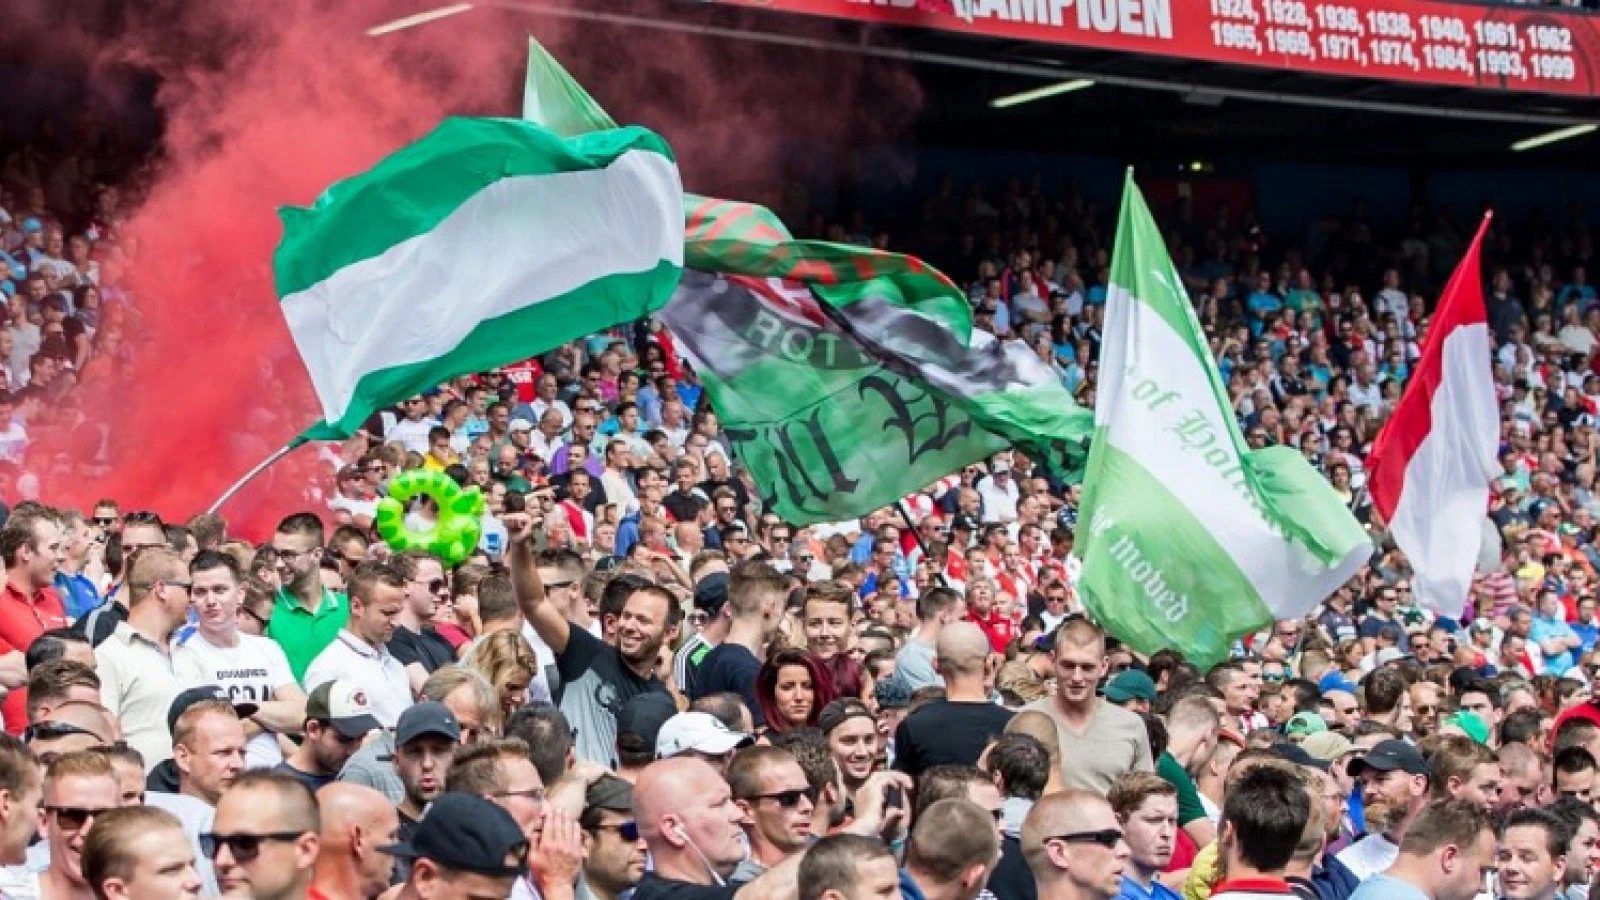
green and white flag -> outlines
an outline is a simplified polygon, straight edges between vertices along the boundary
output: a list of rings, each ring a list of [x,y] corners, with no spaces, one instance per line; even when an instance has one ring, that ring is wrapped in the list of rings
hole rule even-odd
[[[676,162],[661,137],[638,127],[613,128],[565,138],[529,121],[453,117],[366,172],[332,185],[311,207],[280,210],[285,232],[274,257],[274,275],[283,313],[316,392],[324,418],[301,439],[330,439],[350,435],[372,412],[462,374],[495,368],[548,350],[567,341],[650,313],[669,299],[681,273],[684,242],[683,195]]]
[[[1227,658],[1233,641],[1278,619],[1301,617],[1355,574],[1371,553],[1370,539],[1323,477],[1288,446],[1248,451],[1192,305],[1130,171],[1126,184],[1116,238],[1104,329],[1095,422],[1076,545],[1084,566],[1079,591],[1091,614],[1112,634],[1143,654],[1174,647],[1203,668]]]

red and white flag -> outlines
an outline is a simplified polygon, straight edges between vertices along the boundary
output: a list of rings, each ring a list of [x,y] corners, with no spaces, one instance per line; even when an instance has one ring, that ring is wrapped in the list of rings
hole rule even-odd
[[[1370,494],[1413,569],[1416,600],[1449,618],[1462,615],[1479,552],[1491,483],[1497,472],[1498,412],[1492,372],[1491,345],[1480,267],[1480,246],[1490,220],[1487,214],[1465,255],[1446,286],[1426,337],[1420,360],[1395,411],[1378,436],[1368,461]]]

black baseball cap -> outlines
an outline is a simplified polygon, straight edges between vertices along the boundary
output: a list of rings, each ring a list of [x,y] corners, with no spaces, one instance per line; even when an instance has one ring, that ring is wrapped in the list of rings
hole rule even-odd
[[[654,750],[659,732],[666,721],[676,715],[678,711],[670,695],[662,691],[650,691],[633,696],[623,704],[616,717],[617,734],[621,736],[630,734],[639,737],[645,745]]]
[[[718,616],[728,599],[729,573],[715,572],[704,576],[695,586],[693,599],[694,607],[710,616]]]
[[[424,701],[408,707],[402,714],[397,723],[395,737],[396,747],[403,747],[419,737],[432,734],[443,736],[457,743],[461,742],[461,730],[455,716],[442,703],[435,701]]]
[[[960,514],[953,517],[951,524],[951,530],[975,531],[980,527],[978,522],[974,517],[964,514]]]
[[[451,870],[494,877],[512,877],[524,875],[527,870],[528,841],[515,820],[500,806],[482,797],[458,792],[448,792],[440,795],[429,805],[423,818],[408,840],[378,848],[379,852],[407,859],[425,858]]]
[[[169,707],[167,718],[169,733],[175,732],[178,719],[194,704],[207,701],[221,701],[230,703],[238,717],[242,719],[250,717],[258,711],[258,705],[250,702],[234,702],[222,687],[215,685],[205,685],[185,690],[175,697]]]
[[[1380,772],[1390,772],[1398,770],[1414,775],[1429,775],[1429,770],[1426,761],[1420,752],[1412,745],[1402,740],[1388,739],[1377,744],[1365,755],[1350,762],[1347,768],[1348,773],[1353,777],[1357,777],[1369,769]]]

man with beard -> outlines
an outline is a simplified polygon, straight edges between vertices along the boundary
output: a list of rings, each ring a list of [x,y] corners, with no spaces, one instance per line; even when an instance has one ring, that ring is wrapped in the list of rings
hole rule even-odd
[[[583,812],[579,818],[584,850],[579,893],[595,900],[617,900],[636,886],[645,873],[647,858],[647,850],[633,814],[633,787],[626,781],[612,775],[601,775],[587,788]]]
[[[402,715],[396,729],[394,764],[403,786],[404,799],[399,806],[401,842],[409,841],[420,825],[425,808],[444,791],[446,771],[454,752],[461,742],[460,727],[453,714],[440,702],[424,701],[413,706]],[[396,884],[409,877],[409,860],[398,860],[395,872]]]
[[[810,840],[814,807],[813,792],[800,765],[788,751],[774,747],[752,747],[738,753],[728,767],[727,778],[735,803],[746,812],[746,833],[751,853],[734,872],[732,881],[749,881],[806,847]]]
[[[1348,767],[1350,776],[1362,779],[1367,834],[1338,854],[1337,859],[1351,870],[1357,879],[1363,880],[1388,868],[1395,860],[1408,827],[1426,803],[1429,786],[1429,768],[1417,749],[1405,741],[1392,739],[1380,742],[1364,756],[1351,762]]]
[[[678,601],[664,589],[650,584],[629,592],[613,622],[602,623],[615,637],[615,646],[606,644],[582,628],[575,628],[546,596],[532,543],[534,520],[526,513],[512,513],[503,518],[512,547],[509,559],[513,582],[523,614],[556,656],[558,672],[564,687],[560,708],[577,732],[575,748],[579,758],[605,765],[613,765],[617,734],[615,710],[638,693],[666,690],[655,674],[659,650],[666,637],[668,615]]]
[[[1174,787],[1158,775],[1147,773],[1130,773],[1118,779],[1112,786],[1107,798],[1123,829],[1123,838],[1130,850],[1128,863],[1124,871],[1120,897],[1124,900],[1177,900],[1177,894],[1159,881],[1159,875],[1166,870],[1174,852],[1177,827],[1177,793]]]

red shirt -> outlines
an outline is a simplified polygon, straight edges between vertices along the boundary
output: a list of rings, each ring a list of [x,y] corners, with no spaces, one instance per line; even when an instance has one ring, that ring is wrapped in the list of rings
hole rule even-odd
[[[31,598],[25,595],[13,584],[8,583],[0,597],[0,645],[4,645],[4,653],[15,649],[25,652],[28,646],[46,630],[64,627],[68,624],[62,602],[52,586],[41,587]],[[6,731],[14,735],[20,735],[26,726],[26,688],[18,688],[7,695],[0,709],[3,714]]]
[[[1004,653],[1014,635],[1013,622],[992,608],[988,617],[980,617],[976,611],[969,609],[968,620],[982,629],[996,653]]]

